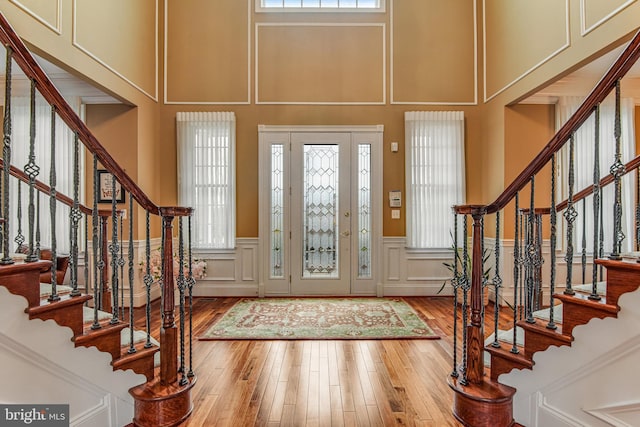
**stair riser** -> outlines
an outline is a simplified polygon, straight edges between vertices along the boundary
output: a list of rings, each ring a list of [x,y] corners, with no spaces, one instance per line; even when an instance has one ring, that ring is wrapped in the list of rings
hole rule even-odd
[[[617,315],[594,308],[578,304],[573,304],[569,301],[563,301],[563,316],[564,322],[562,326],[563,334],[568,336],[572,335],[573,328],[580,325],[584,325],[594,318],[604,319],[610,317],[617,317]]]

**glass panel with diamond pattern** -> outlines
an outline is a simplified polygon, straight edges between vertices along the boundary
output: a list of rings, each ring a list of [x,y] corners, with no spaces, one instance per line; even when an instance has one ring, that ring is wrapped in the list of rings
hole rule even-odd
[[[284,249],[283,235],[284,225],[284,148],[283,144],[273,144],[271,147],[271,216],[270,220],[271,226],[270,238],[271,242],[270,270],[272,278],[282,278],[284,275],[283,265]]]
[[[323,145],[305,144],[303,156],[304,179],[303,190],[303,247],[304,255],[302,261],[303,277],[338,277],[338,228],[338,180],[339,146],[335,145]]]
[[[358,278],[371,278],[371,253],[370,249],[371,239],[371,178],[370,174],[371,170],[371,148],[370,144],[359,144],[358,147],[358,244]]]

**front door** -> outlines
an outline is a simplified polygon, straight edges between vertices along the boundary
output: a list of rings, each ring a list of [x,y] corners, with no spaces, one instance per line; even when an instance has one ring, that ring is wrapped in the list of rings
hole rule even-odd
[[[350,133],[291,133],[291,293],[295,295],[342,295],[350,293],[351,202],[350,191]]]
[[[346,127],[260,126],[259,141],[260,186],[259,197],[260,214],[259,231],[262,263],[259,296],[320,295],[374,295],[379,292],[378,273],[376,259],[380,250],[378,246],[381,239],[381,156],[382,128],[375,126],[362,126],[353,131]]]

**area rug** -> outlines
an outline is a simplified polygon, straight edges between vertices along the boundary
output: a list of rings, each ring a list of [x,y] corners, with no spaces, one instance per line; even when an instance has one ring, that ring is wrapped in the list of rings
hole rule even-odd
[[[272,298],[268,299],[242,299],[199,338],[200,340],[243,339],[257,340],[306,339],[415,339],[435,339],[439,338],[406,302],[398,299],[382,298]]]

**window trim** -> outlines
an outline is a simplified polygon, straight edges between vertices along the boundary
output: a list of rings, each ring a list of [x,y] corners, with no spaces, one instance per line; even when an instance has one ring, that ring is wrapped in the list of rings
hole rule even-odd
[[[378,0],[379,4],[378,7],[368,8],[357,8],[352,7],[348,8],[325,7],[327,8],[319,7],[266,7],[262,5],[263,0],[255,0],[255,12],[258,13],[386,13],[386,0]]]

